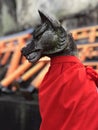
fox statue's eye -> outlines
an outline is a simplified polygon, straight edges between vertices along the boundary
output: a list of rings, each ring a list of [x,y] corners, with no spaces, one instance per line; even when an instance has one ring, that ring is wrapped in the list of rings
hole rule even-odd
[[[33,33],[33,38],[35,39],[40,37],[47,29],[47,24],[45,23],[41,25],[40,25],[37,27],[36,28]]]

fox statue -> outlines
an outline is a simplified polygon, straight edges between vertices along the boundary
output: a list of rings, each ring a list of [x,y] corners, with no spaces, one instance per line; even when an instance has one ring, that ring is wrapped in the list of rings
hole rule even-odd
[[[69,33],[63,28],[59,22],[59,21],[51,19],[51,18],[40,11],[39,12],[42,22],[42,24],[37,26],[34,31],[33,34],[33,38],[30,44],[29,44],[25,47],[22,49],[22,53],[29,61],[34,63],[34,62],[38,61],[39,58],[43,56],[47,56],[51,57],[52,55],[52,57],[56,55],[56,56],[59,55],[77,55],[77,48],[75,43],[72,37],[71,33]]]
[[[27,59],[29,61],[33,63],[37,62],[41,57],[46,56],[50,57],[50,65],[49,69],[44,78],[40,86],[38,91],[39,99],[39,105],[41,117],[42,119],[40,127],[40,130],[98,130],[98,94],[97,90],[98,86],[98,74],[90,67],[85,67],[81,62],[78,57],[78,53],[76,45],[74,40],[71,34],[66,30],[62,26],[59,21],[51,17],[47,14],[39,10],[39,14],[41,18],[41,24],[35,27],[33,34],[32,32],[33,37],[30,43],[26,45],[26,46],[22,48],[21,52]]]

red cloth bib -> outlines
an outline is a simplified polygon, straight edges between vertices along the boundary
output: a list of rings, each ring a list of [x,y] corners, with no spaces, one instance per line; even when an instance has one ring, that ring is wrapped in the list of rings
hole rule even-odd
[[[42,119],[40,130],[98,130],[98,95],[97,91],[98,81],[98,75],[92,68],[88,67],[86,68],[80,61],[77,57],[73,56],[59,56],[51,59],[51,65],[48,72],[45,77],[39,89],[39,103],[40,111]]]

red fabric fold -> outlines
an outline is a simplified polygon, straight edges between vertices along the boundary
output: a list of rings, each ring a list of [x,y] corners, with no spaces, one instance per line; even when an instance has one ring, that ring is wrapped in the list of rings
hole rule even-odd
[[[91,75],[91,77],[95,82],[97,88],[98,86],[98,73],[91,67],[87,66],[86,69],[86,70],[89,75],[90,77]]]
[[[82,64],[78,58],[73,56],[59,56],[51,59],[51,65],[39,89],[39,106],[42,119],[40,130],[98,130],[98,96],[97,89],[96,85],[98,85],[97,78],[98,80],[98,75],[92,68],[86,67]]]

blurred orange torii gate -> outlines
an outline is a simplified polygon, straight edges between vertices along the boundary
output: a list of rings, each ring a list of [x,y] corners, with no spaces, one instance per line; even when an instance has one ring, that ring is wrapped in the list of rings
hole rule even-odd
[[[7,36],[0,38],[0,66],[3,66],[8,65],[8,68],[6,74],[5,74],[3,79],[1,79],[0,84],[2,86],[7,87],[13,83],[15,81],[19,82],[18,81],[19,78],[22,78],[23,81],[25,81],[29,79],[33,75],[38,72],[39,72],[37,76],[34,77],[36,78],[32,80],[31,84],[32,84],[38,88],[41,82],[49,67],[49,63],[50,59],[47,57],[43,57],[39,62],[34,65],[33,65],[30,63],[22,56],[20,51],[22,47],[26,44],[26,42],[32,38],[32,34],[31,36],[32,30],[29,31],[26,31],[21,33],[10,35],[12,36]],[[95,42],[95,41],[98,36],[98,26],[90,26],[92,27],[88,27],[72,30],[71,31],[71,32],[76,42],[77,40],[81,41],[81,40],[86,38],[87,39],[87,43],[85,44],[77,44],[78,49],[79,51],[79,55],[81,60],[85,65],[96,66],[96,71],[98,68],[98,62],[85,62],[85,61],[87,54],[87,50],[89,53],[89,48],[92,47],[92,48],[97,47],[98,47],[98,43]],[[93,55],[98,56],[97,51],[94,50],[92,54]],[[43,67],[43,71],[38,71],[42,69]],[[9,64],[8,62],[9,59]],[[83,53],[84,51],[84,55]],[[83,56],[80,56],[81,55]],[[41,75],[43,76],[40,76]]]

